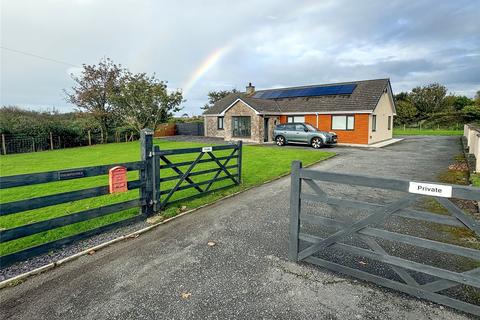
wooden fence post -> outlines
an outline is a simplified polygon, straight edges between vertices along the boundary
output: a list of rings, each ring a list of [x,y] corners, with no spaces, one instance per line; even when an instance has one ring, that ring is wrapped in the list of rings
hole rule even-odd
[[[159,156],[160,152],[160,147],[155,145],[153,151],[154,149],[152,160],[152,179],[153,193],[152,191],[154,205],[153,209],[155,213],[156,212],[160,210],[159,203],[160,205],[160,192],[161,188],[160,181],[160,160]]]
[[[241,184],[242,178],[242,151],[243,143],[241,139],[239,142],[238,140],[238,151],[237,156],[238,154],[237,163],[237,168],[238,180],[238,184]]]
[[[103,130],[104,129],[100,128],[101,140],[102,145],[104,142]]]
[[[88,130],[88,142],[89,146],[93,145],[91,143],[91,130]]]
[[[52,150],[54,149],[53,142],[53,137],[52,132],[49,133],[50,143],[50,149]]]
[[[126,131],[125,134],[125,142],[128,142],[128,135]]]
[[[58,137],[58,144],[60,150],[61,148],[61,139],[59,135]]]
[[[34,153],[36,148],[35,147],[35,139],[36,138],[32,137],[32,150]]]
[[[5,134],[2,134],[2,151],[5,156],[7,153],[6,147]]]
[[[149,129],[143,129],[140,134],[141,148],[141,159],[144,163],[144,168],[140,172],[140,179],[142,183],[142,187],[140,189],[140,198],[142,202],[141,214],[148,216],[154,213],[153,204],[154,206],[152,176],[153,178],[153,159],[154,161],[153,152],[153,131]]]

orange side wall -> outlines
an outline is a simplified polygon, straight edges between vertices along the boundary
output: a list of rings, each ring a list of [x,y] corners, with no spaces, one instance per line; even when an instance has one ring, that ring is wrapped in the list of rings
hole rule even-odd
[[[331,125],[331,115],[321,114],[323,115],[318,115],[318,128],[323,131],[333,131],[337,134],[339,143],[364,144],[368,144],[369,114],[355,114],[355,119],[354,130],[332,130]],[[311,114],[309,115],[305,115],[305,122],[317,127],[316,114]],[[280,118],[280,123],[287,123],[287,116],[282,115]]]

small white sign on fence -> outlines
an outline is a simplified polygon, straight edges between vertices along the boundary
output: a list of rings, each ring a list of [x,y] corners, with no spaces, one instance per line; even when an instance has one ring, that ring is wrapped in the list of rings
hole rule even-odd
[[[442,185],[436,184],[422,183],[414,182],[410,182],[409,185],[409,192],[412,193],[427,195],[432,196],[443,197],[450,198],[452,195],[452,186]]]
[[[202,152],[205,152],[203,153],[207,152],[211,152],[212,151],[212,147],[204,147],[202,148]]]

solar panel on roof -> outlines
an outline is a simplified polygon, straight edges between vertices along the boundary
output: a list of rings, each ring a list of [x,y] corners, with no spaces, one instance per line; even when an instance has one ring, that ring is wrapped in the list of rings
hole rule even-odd
[[[288,89],[270,90],[266,91],[258,92],[254,95],[254,98],[269,99],[277,99],[295,97],[300,97],[319,96],[328,95],[351,94],[356,87],[356,84],[348,84],[346,85],[318,86],[314,87],[302,88]]]

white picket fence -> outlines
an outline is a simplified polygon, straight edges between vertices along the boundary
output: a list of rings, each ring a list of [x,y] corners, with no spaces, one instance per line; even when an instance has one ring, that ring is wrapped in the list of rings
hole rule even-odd
[[[469,153],[474,155],[476,160],[476,171],[480,171],[480,159],[479,155],[480,151],[480,127],[477,127],[469,124],[465,124],[464,127],[464,136],[467,138],[469,150]]]

